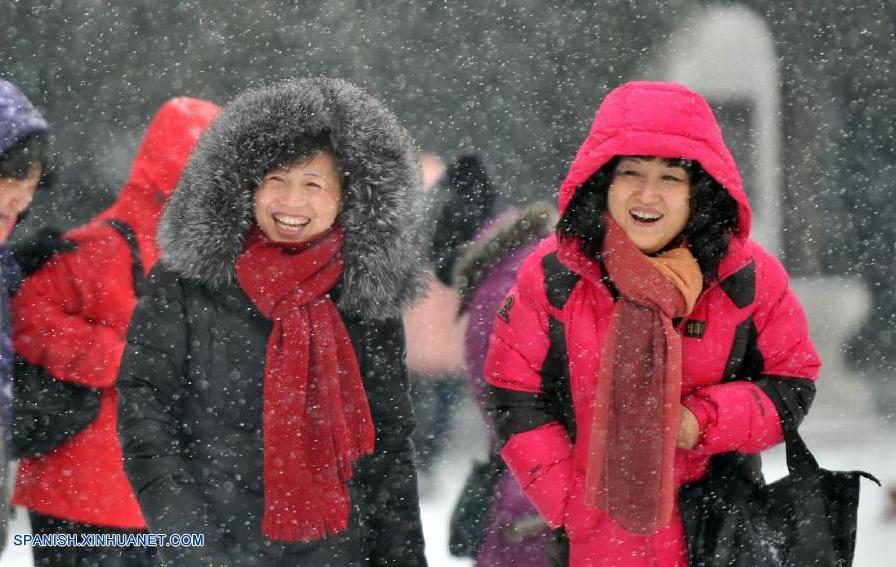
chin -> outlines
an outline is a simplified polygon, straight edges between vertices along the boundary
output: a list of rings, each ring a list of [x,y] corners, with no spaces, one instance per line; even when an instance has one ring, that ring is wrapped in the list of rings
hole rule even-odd
[[[297,244],[305,241],[309,239],[309,237],[301,236],[298,235],[294,236],[286,236],[277,234],[274,238],[270,239],[277,242]]]
[[[647,242],[633,238],[632,241],[639,250],[643,253],[648,254],[653,253],[661,249],[661,246],[657,246],[655,241],[647,241]]]

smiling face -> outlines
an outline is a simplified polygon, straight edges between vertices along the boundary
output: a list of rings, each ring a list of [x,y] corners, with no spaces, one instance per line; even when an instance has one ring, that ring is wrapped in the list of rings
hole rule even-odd
[[[271,241],[296,243],[306,241],[328,230],[334,223],[342,205],[342,188],[336,160],[330,152],[321,152],[308,159],[272,169],[265,174],[254,195],[255,221]]]
[[[615,168],[608,196],[608,211],[637,247],[646,255],[660,251],[679,235],[686,225],[689,218],[690,176],[686,170],[673,162],[658,158],[642,157],[623,157]]]

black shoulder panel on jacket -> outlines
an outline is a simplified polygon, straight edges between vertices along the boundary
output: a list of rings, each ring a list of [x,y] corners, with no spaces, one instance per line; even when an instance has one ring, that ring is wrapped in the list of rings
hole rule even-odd
[[[752,379],[758,377],[764,369],[764,359],[758,347],[757,340],[758,332],[751,316],[736,326],[734,338],[722,379],[723,382],[742,379]]]
[[[555,417],[559,417],[564,426],[571,441],[575,443],[576,435],[576,426],[572,395],[570,386],[571,382],[569,364],[569,358],[563,324],[549,316],[549,332],[550,346],[541,370],[542,382],[542,389],[548,396],[551,405],[549,409]]]
[[[809,379],[768,375],[764,375],[754,381],[773,402],[778,412],[782,425],[798,426],[807,414],[815,396],[816,391],[815,382]]]
[[[559,309],[563,309],[580,277],[565,266],[559,261],[555,251],[553,253],[546,255],[542,258],[542,264],[544,275],[544,284],[547,297],[550,303],[555,307]]]
[[[720,282],[720,286],[738,308],[744,308],[752,303],[755,299],[756,285],[756,270],[755,263],[752,259],[748,265],[733,274],[724,280]]]
[[[550,330],[550,347],[540,372],[542,378],[541,385],[542,393],[535,393],[515,391],[502,388],[489,387],[486,403],[487,412],[495,426],[496,433],[502,446],[514,435],[557,421],[563,424],[571,441],[575,442],[576,432],[573,403],[570,387],[568,356],[563,325],[549,316]]]

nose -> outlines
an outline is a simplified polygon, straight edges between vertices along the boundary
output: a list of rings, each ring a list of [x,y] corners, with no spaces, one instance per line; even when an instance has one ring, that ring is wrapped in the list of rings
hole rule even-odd
[[[659,181],[651,180],[644,180],[644,182],[637,193],[637,197],[639,201],[645,204],[655,203],[659,201],[663,193],[662,188]]]
[[[303,187],[296,185],[291,185],[286,188],[281,196],[281,201],[284,205],[291,206],[300,206],[306,203],[307,199],[307,194]]]

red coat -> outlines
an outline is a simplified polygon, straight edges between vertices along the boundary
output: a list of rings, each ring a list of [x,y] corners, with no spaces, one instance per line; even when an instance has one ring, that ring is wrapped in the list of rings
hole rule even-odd
[[[756,453],[783,440],[779,416],[770,394],[772,386],[790,397],[789,385],[812,385],[821,364],[809,337],[806,319],[781,264],[749,238],[750,213],[737,170],[708,107],[697,95],[673,84],[632,83],[607,96],[561,190],[560,205],[565,208],[576,188],[615,155],[652,155],[693,159],[725,187],[739,205],[740,225],[719,268],[719,279],[704,290],[691,314],[677,326],[683,336],[682,403],[692,410],[701,426],[701,441],[693,450],[677,450],[674,475],[678,484],[696,481],[705,475],[710,454],[732,451]],[[501,452],[523,489],[551,527],[564,527],[570,540],[570,565],[687,565],[686,549],[677,512],[671,526],[652,536],[636,536],[617,528],[606,515],[584,503],[584,482],[598,368],[614,300],[597,263],[581,254],[573,242],[559,243],[552,235],[525,261],[494,325],[485,373],[493,388],[494,414],[508,438]]]
[[[182,97],[165,102],[148,127],[128,179],[115,203],[89,223],[64,235],[77,243],[77,250],[54,258],[27,279],[13,299],[13,330],[15,351],[29,362],[46,368],[55,378],[102,389],[98,419],[67,442],[44,456],[21,459],[12,503],[49,516],[81,523],[122,528],[145,528],[144,520],[124,471],[116,427],[117,399],[115,383],[131,314],[136,304],[130,248],[122,235],[106,224],[105,219],[120,219],[129,225],[136,235],[144,270],[147,274],[159,255],[154,238],[162,207],[173,190],[198,138],[217,113],[218,107],[205,101]]]

